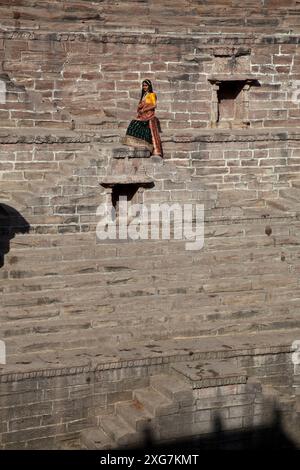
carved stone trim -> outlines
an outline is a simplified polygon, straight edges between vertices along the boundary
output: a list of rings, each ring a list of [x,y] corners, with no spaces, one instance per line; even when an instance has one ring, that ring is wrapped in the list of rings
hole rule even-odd
[[[70,375],[75,375],[83,373],[87,373],[112,370],[125,368],[142,367],[148,367],[148,366],[169,364],[188,360],[211,359],[216,359],[234,357],[243,355],[256,356],[254,355],[275,354],[288,353],[292,352],[292,348],[291,344],[278,344],[280,345],[260,346],[255,345],[242,349],[223,350],[199,351],[195,351],[192,357],[188,351],[168,356],[154,357],[143,357],[139,359],[120,359],[113,362],[101,363],[94,365],[89,364],[80,366],[64,367],[49,369],[40,369],[24,372],[11,372],[7,373],[3,372],[0,376],[0,383],[5,383],[38,378],[56,377]]]
[[[204,129],[200,131],[196,131],[172,134],[164,133],[163,142],[206,142],[241,141],[284,140],[300,140],[300,132],[294,128],[283,127],[285,128],[275,130],[257,129],[249,129],[245,130],[240,134],[225,129],[219,130]],[[16,131],[3,132],[3,128],[0,133],[0,144],[35,144],[40,145],[44,144],[69,143],[104,143],[102,144],[116,143],[119,138],[117,134],[104,135],[95,133],[91,134],[75,133],[67,135],[61,135],[53,129],[47,134],[42,134],[14,133]]]

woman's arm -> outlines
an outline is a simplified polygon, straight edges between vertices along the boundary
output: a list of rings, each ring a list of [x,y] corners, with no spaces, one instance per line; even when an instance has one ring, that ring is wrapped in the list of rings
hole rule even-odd
[[[154,108],[156,107],[152,104],[146,104],[146,102],[143,106],[138,108],[138,112],[143,113],[141,112],[146,112],[152,110],[156,109]]]

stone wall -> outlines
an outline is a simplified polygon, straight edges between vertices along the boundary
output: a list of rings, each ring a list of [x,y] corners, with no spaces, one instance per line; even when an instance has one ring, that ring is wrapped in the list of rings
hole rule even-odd
[[[144,191],[143,202],[186,202],[193,201],[205,204],[206,219],[233,217],[261,217],[294,214],[297,207],[297,194],[299,183],[300,141],[298,132],[285,130],[270,133],[260,132],[237,135],[227,133],[211,136],[207,133],[194,135],[180,134],[165,140],[166,159],[155,163],[148,156],[134,157],[112,141],[119,137],[113,133],[105,138],[86,135],[67,134],[63,136],[28,134],[23,136],[2,134],[1,151],[1,200],[22,212],[34,230],[54,233],[60,227],[66,232],[84,232],[95,229],[97,206],[105,201],[107,192],[101,184],[109,177],[135,174],[153,181],[153,187]]]
[[[134,116],[142,79],[147,77],[153,80],[159,99],[158,110],[164,132],[180,129],[195,129],[211,127],[214,93],[211,78],[230,78],[256,80],[249,89],[246,121],[249,126],[259,128],[266,127],[299,126],[299,110],[292,98],[299,75],[299,17],[297,13],[297,2],[257,1],[244,2],[242,6],[231,0],[202,3],[187,1],[179,7],[167,1],[126,2],[72,2],[14,1],[9,5],[0,5],[1,19],[0,43],[1,59],[0,78],[5,82],[8,91],[7,102],[0,107],[1,124],[5,127],[37,127],[63,129],[90,129],[125,128],[129,120]]]
[[[148,28],[152,32],[156,32],[151,27],[155,26],[158,31],[168,32],[174,30],[185,32],[203,32],[207,33],[218,30],[222,32],[235,31],[242,28],[252,32],[254,26],[257,31],[263,30],[274,31],[284,31],[288,26],[294,33],[299,25],[297,14],[298,0],[283,1],[279,0],[247,0],[242,5],[234,0],[224,0],[200,2],[193,0],[185,0],[179,5],[170,0],[125,0],[121,3],[115,1],[103,0],[99,2],[68,0],[55,0],[49,5],[46,0],[12,0],[8,6],[3,0],[0,5],[3,27],[9,30],[19,29],[36,30],[71,31],[99,31],[105,30],[137,31]]]
[[[81,34],[38,33],[34,31],[30,34],[2,32],[3,63],[0,78],[6,82],[8,91],[7,102],[0,107],[2,127],[38,127],[64,129],[97,129],[118,128],[124,130],[134,116],[140,93],[141,81],[145,78],[152,78],[158,97],[158,113],[163,131],[172,133],[178,129],[195,129],[211,127],[214,90],[213,85],[209,80],[213,78],[244,80],[248,79],[255,80],[249,90],[247,100],[247,113],[245,119],[250,127],[261,128],[299,126],[299,110],[292,98],[299,78],[299,48],[297,36],[261,35],[254,41],[252,36],[244,33],[233,35],[193,37],[165,35],[137,34],[123,35]]]
[[[1,367],[1,446],[7,448],[56,447],[61,437],[76,438],[81,430],[97,423],[100,413],[111,411],[114,401],[132,398],[135,387],[147,385],[150,375],[158,371],[118,362],[127,351],[130,361],[148,359],[150,346],[161,364],[169,345],[159,343],[176,338],[198,338],[249,335],[261,332],[290,331],[295,339],[299,330],[299,169],[300,153],[298,87],[300,59],[298,2],[248,1],[241,4],[232,0],[202,3],[185,0],[178,9],[169,1],[112,2],[66,1],[53,2],[13,0],[9,6],[0,1],[0,68],[1,92],[0,101],[0,251],[1,337],[7,345],[7,364]],[[205,204],[205,245],[199,252],[185,251],[185,240],[112,241],[102,244],[96,236],[98,204],[111,201],[112,186],[123,182],[139,184],[138,202],[194,203]],[[148,152],[121,147],[120,138],[134,115],[143,78],[152,78],[159,100],[157,113],[161,121],[164,159],[151,158]],[[291,387],[288,343],[272,358],[265,351],[262,358],[243,357],[240,363],[262,382],[282,387],[282,373]],[[235,409],[223,412],[245,424],[249,412]],[[113,360],[121,365],[118,371],[95,372],[99,364],[111,364]],[[243,87],[236,102],[234,82]],[[238,395],[242,388],[230,391]]]
[[[177,366],[191,356],[178,348],[177,357],[153,358],[149,357],[142,360],[123,361],[119,363],[101,364],[96,367],[78,367],[22,373],[1,376],[1,390],[0,423],[1,435],[0,448],[5,449],[38,449],[67,448],[73,444],[80,447],[80,433],[85,429],[97,426],[104,417],[112,416],[116,406],[130,402],[134,397],[134,391],[149,386],[151,380],[159,374],[168,373],[173,366]],[[272,404],[265,395],[256,378],[260,375],[248,369],[250,378],[247,383],[227,384],[222,378],[219,385],[213,384],[192,390],[184,389],[179,400],[179,410],[174,406],[169,408],[168,412],[161,412],[150,424],[163,440],[212,432],[214,420],[217,414],[221,418],[223,429],[241,429],[259,425],[269,425],[272,417]],[[264,383],[270,385],[278,385],[278,380],[284,372],[286,380],[292,382],[290,347],[278,344],[271,349],[261,346],[255,351],[239,348],[239,351],[222,352],[210,351],[195,353],[194,361],[200,358],[204,361],[231,357],[244,365],[251,363],[256,371],[261,370],[265,363],[273,370],[265,373]]]
[[[1,270],[1,338],[6,341],[8,362],[4,370],[13,370],[24,361],[32,367],[44,368],[50,363],[64,365],[65,361],[87,361],[101,353],[107,356],[117,355],[131,343],[148,341],[149,336],[158,341],[172,337],[215,336],[226,334],[243,334],[266,331],[294,330],[295,340],[299,326],[299,278],[298,242],[299,223],[290,218],[285,218],[276,223],[275,220],[216,224],[206,224],[204,249],[197,251],[186,251],[184,241],[145,241],[112,243],[97,243],[94,233],[16,235],[10,242],[10,251],[4,257],[4,265]],[[271,235],[265,234],[268,226],[273,230]]]
[[[25,353],[29,362],[35,363],[37,349],[44,358],[55,353],[63,364],[63,351],[92,347],[94,355],[100,336],[103,346],[112,338],[121,343],[131,340],[144,341],[150,333],[153,338],[170,338],[179,334],[190,336],[196,331],[200,335],[234,332],[291,328],[299,327],[298,310],[298,201],[299,135],[288,130],[274,133],[220,134],[177,135],[165,143],[170,159],[155,161],[144,151],[136,151],[120,146],[116,133],[96,136],[69,132],[64,134],[2,133],[2,171],[1,190],[3,223],[1,268],[2,316],[1,337],[6,339],[11,366]],[[141,188],[140,203],[204,203],[205,215],[204,247],[197,252],[185,250],[185,240],[108,240],[103,243],[96,236],[97,223],[102,219],[96,213],[99,203],[111,201],[110,189],[102,181],[123,181],[124,177],[141,181],[151,181],[154,186]],[[10,211],[17,211],[17,228],[10,220]]]

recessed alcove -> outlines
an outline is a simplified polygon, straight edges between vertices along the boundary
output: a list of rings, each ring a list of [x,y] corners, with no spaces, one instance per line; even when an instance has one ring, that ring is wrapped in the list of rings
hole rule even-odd
[[[111,204],[115,210],[115,213],[117,220],[119,215],[119,203],[122,198],[126,198],[129,207],[132,204],[144,204],[144,193],[145,189],[149,189],[154,187],[154,181],[150,178],[135,178],[126,176],[128,178],[114,177],[107,177],[100,183],[106,190],[106,200],[107,204]]]
[[[138,191],[140,185],[136,184],[117,184],[112,187],[111,200],[112,198],[112,204],[117,210],[118,203],[120,199],[120,197],[126,197],[128,202],[135,198],[134,197]]]
[[[218,101],[218,120],[219,124],[228,121],[235,122],[237,121],[242,122],[243,118],[243,112],[241,99],[242,97],[242,92],[244,85],[244,81],[225,81],[220,83],[219,88],[217,91]]]
[[[249,91],[252,86],[259,86],[259,83],[257,79],[238,75],[234,76],[224,75],[226,76],[211,77],[208,79],[212,86],[211,119],[211,127],[228,128],[246,128],[250,126],[250,123],[248,115],[249,101]]]

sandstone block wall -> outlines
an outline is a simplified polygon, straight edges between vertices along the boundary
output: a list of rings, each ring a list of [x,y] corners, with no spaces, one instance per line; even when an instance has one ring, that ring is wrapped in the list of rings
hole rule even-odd
[[[87,367],[75,367],[63,370],[38,371],[34,373],[5,375],[1,377],[1,402],[0,409],[1,449],[48,449],[67,448],[74,442],[80,445],[80,435],[83,430],[97,426],[105,416],[112,416],[116,406],[131,401],[134,397],[134,391],[149,386],[152,377],[158,374],[167,373],[176,357],[165,359],[164,363],[158,358],[136,361],[124,361],[120,363],[100,366],[95,369]],[[270,424],[272,404],[265,396],[256,378],[259,374],[249,369],[250,383],[213,386],[195,389],[185,393],[179,405],[157,416],[151,424],[159,433],[161,440],[208,433],[213,430],[213,421],[217,413],[222,420],[223,429],[241,429],[253,426]],[[277,385],[284,368],[291,387],[290,354],[287,347],[273,346],[273,354],[262,348],[255,356],[249,351],[238,351],[243,357],[242,361],[244,365],[249,364],[259,372],[267,363],[272,369],[272,373],[266,375],[264,383],[268,385]],[[204,360],[217,355],[213,352],[201,353]],[[226,357],[234,357],[235,352],[221,354]]]
[[[250,87],[247,119],[250,127],[263,128],[290,126],[299,127],[299,109],[292,99],[299,77],[299,48],[297,36],[261,35],[254,41],[251,35],[242,33],[235,35],[210,36],[185,38],[169,35],[133,34],[125,36],[116,33],[108,35],[85,33],[81,34],[38,33],[34,31],[29,36],[24,32],[16,33],[2,32],[3,63],[0,77],[6,84],[8,92],[7,102],[0,107],[2,127],[38,127],[62,129],[125,129],[130,119],[134,118],[140,93],[141,81],[145,78],[152,79],[158,96],[158,112],[164,132],[171,133],[178,129],[198,129],[211,127],[212,115],[213,86],[209,81],[210,77],[243,79],[252,78],[258,83]]]
[[[225,134],[212,138],[209,134],[188,135],[178,134],[164,143],[170,158],[156,163],[147,157],[137,158],[123,154],[117,143],[106,142],[117,139],[116,134],[100,139],[85,134],[78,139],[74,133],[63,136],[31,135],[10,137],[4,133],[1,137],[1,201],[20,211],[36,231],[58,231],[83,232],[94,230],[96,225],[96,210],[99,204],[109,199],[108,192],[101,183],[117,175],[131,177],[131,173],[152,179],[153,186],[144,190],[143,199],[144,203],[159,202],[198,202],[204,204],[206,219],[233,217],[247,217],[294,214],[297,209],[297,195],[299,183],[300,141],[298,132],[284,130],[271,133],[258,132],[244,135]],[[121,153],[121,158],[114,160],[113,153]]]
[[[200,293],[201,307],[215,305],[230,305],[258,303],[260,307],[254,312],[265,314],[278,296],[272,285],[280,286],[283,295],[296,303],[275,310],[282,315],[282,327],[297,324],[298,318],[285,316],[297,304],[298,268],[297,252],[299,173],[298,105],[292,99],[294,81],[298,78],[299,45],[296,3],[246,2],[243,13],[236,2],[226,1],[212,5],[187,2],[185,13],[166,2],[125,2],[121,4],[78,2],[24,2],[16,0],[9,7],[0,5],[3,13],[0,45],[3,49],[1,78],[7,89],[6,102],[2,103],[0,181],[2,235],[1,270],[3,301],[3,336],[15,338],[17,331],[32,333],[27,345],[21,344],[16,355],[35,350],[36,332],[51,332],[51,343],[62,324],[68,331],[70,311],[75,315],[74,331],[79,327],[97,336],[99,324],[121,339],[143,337],[140,319],[148,317],[153,335],[158,324],[166,323],[160,334],[171,337],[179,329],[178,312],[168,295],[174,295],[187,322],[180,327],[189,335],[198,324],[200,331],[228,331],[233,324],[200,326],[196,319],[204,313],[198,306]],[[101,183],[116,176],[152,182],[152,186],[141,187],[139,202],[204,203],[207,241],[201,254],[187,254],[182,242],[126,243],[100,244],[95,232],[98,221],[96,211],[99,204],[111,199],[111,189]],[[125,154],[118,142],[132,116],[139,94],[140,82],[145,73],[157,83],[165,158],[158,163],[146,155]],[[229,79],[250,81],[251,85],[242,102],[249,119],[246,127],[228,129],[211,127],[216,104],[216,82]],[[229,271],[234,277],[228,282],[228,272],[219,263],[229,249],[233,250]],[[25,305],[27,318],[53,319],[53,324],[23,324]],[[264,250],[272,266],[262,273],[258,258]],[[137,6],[136,17],[127,23],[129,7]],[[255,272],[245,268],[242,262],[255,260]],[[278,259],[289,277],[280,276],[277,266]],[[156,273],[161,265],[167,267],[163,277]],[[124,319],[124,296],[130,317]],[[43,339],[37,334],[37,344],[42,348]],[[143,311],[146,295],[149,312]],[[126,277],[112,275],[117,269]],[[182,260],[186,260],[184,271],[180,270]],[[18,219],[16,228],[10,218]],[[103,312],[101,320],[93,318]],[[176,20],[171,26],[170,15]]]
[[[100,3],[80,2],[16,2],[1,6],[2,29],[0,33],[1,66],[0,77],[6,84],[8,92],[7,101],[0,108],[2,127],[38,127],[62,129],[96,129],[119,128],[123,130],[134,115],[140,91],[141,80],[147,77],[153,80],[159,99],[158,109],[164,132],[180,129],[196,129],[210,127],[213,113],[212,104],[214,93],[210,77],[243,79],[252,78],[258,82],[249,88],[247,120],[252,128],[299,126],[299,109],[292,99],[296,80],[299,80],[299,16],[296,2],[249,1],[241,6],[232,1],[198,3],[187,1],[185,5],[176,6],[171,2],[149,2]]]
[[[250,0],[240,4],[232,0],[200,3],[186,0],[177,7],[170,1],[113,2],[13,0],[9,5],[0,1],[0,80],[7,93],[0,101],[0,253],[1,337],[7,344],[7,364],[1,368],[1,375],[23,371],[38,371],[37,376],[11,378],[1,391],[2,444],[5,448],[39,446],[58,444],[57,436],[69,435],[95,423],[96,408],[107,409],[116,392],[130,393],[137,384],[130,375],[126,387],[98,391],[85,384],[85,371],[67,369],[64,379],[40,379],[46,369],[88,366],[103,354],[103,361],[118,360],[129,344],[183,337],[249,334],[264,331],[292,331],[296,336],[299,326],[299,166],[300,155],[298,88],[299,72],[299,2]],[[182,241],[149,241],[100,243],[96,236],[97,206],[111,198],[111,185],[101,183],[123,176],[129,181],[147,182],[138,194],[140,202],[194,203],[205,204],[205,245],[199,252],[187,252]],[[152,78],[159,100],[157,114],[161,121],[164,159],[160,161],[124,149],[119,142],[135,112],[143,78]],[[244,82],[241,103],[242,115],[232,122],[217,122],[217,114],[233,113],[236,104],[226,108],[216,99],[233,93],[229,81]],[[245,365],[267,383],[273,364],[254,364],[245,359]],[[284,371],[283,360],[275,371],[274,383],[281,387],[279,375]],[[226,90],[218,95],[219,81]],[[242,414],[235,417],[246,422]]]

